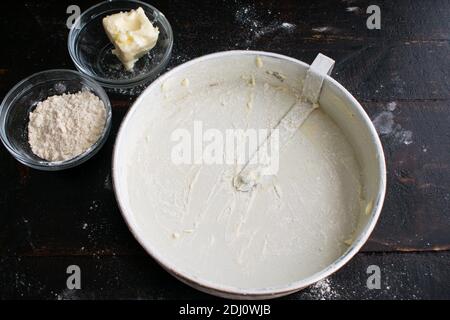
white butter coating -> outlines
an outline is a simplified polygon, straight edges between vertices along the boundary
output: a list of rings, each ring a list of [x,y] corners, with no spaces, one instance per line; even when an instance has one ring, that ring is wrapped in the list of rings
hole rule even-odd
[[[347,240],[353,236],[361,209],[361,193],[360,169],[352,148],[341,129],[318,107],[289,140],[281,155],[279,173],[265,181],[251,192],[244,193],[236,190],[232,181],[243,166],[222,164],[189,164],[175,165],[171,160],[171,152],[174,145],[170,138],[172,132],[181,127],[193,133],[193,121],[202,121],[205,128],[214,128],[222,132],[231,128],[273,128],[299,97],[298,84],[302,77],[294,79],[291,70],[281,70],[287,77],[282,83],[267,73],[265,68],[272,70],[278,65],[265,61],[258,67],[253,60],[242,59],[223,64],[212,61],[200,68],[196,66],[178,78],[168,79],[139,103],[144,104],[141,112],[134,115],[135,120],[131,126],[129,150],[125,172],[129,204],[140,228],[154,249],[181,272],[222,285],[243,288],[258,288],[284,285],[310,276],[328,266],[348,249]],[[180,82],[185,78],[190,78],[189,92],[180,89]],[[253,74],[255,79],[251,87],[243,75]],[[250,94],[253,94],[253,107],[250,113],[247,105]]]

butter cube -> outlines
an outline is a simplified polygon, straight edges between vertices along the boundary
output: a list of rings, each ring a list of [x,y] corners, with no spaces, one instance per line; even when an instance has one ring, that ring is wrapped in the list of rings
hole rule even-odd
[[[153,26],[146,15],[143,9],[140,6],[138,9],[127,12],[122,12],[105,17],[102,21],[107,36],[114,46],[113,54],[115,54],[129,72],[132,70],[136,61],[156,45],[159,33],[158,28]]]

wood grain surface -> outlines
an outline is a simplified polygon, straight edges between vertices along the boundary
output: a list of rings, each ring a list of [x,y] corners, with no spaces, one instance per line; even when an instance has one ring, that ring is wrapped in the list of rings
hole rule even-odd
[[[450,299],[450,49],[450,1],[440,0],[418,1],[409,0],[391,1],[291,1],[159,1],[150,2],[166,15],[173,27],[175,38],[173,54],[167,70],[198,56],[218,51],[238,49],[264,50],[284,54],[310,63],[319,51],[330,56],[337,62],[332,76],[342,84],[359,100],[379,131],[385,152],[388,172],[388,188],[384,207],[375,230],[364,248],[349,264],[320,284],[288,297],[288,299]],[[111,183],[111,153],[120,122],[142,88],[129,91],[108,91],[113,107],[113,128],[106,144],[96,156],[79,167],[61,172],[43,172],[27,168],[16,161],[4,148],[0,147],[0,299],[29,298],[54,299],[170,299],[211,298],[182,284],[163,271],[143,250],[134,239],[124,223],[115,200]],[[0,54],[0,99],[17,82],[37,71],[59,68],[75,69],[67,51],[66,9],[72,2],[55,0],[0,2],[0,33],[3,39]],[[79,265],[83,272],[83,289],[73,291],[66,289],[66,267],[71,264]],[[366,8],[372,4],[380,5],[382,17],[381,31],[366,29]],[[379,265],[382,275],[382,289],[370,290],[366,287],[367,269],[369,265]],[[83,11],[95,1],[78,1]]]

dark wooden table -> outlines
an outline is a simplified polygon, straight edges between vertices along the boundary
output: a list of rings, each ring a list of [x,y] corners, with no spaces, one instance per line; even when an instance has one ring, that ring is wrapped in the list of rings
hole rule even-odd
[[[344,267],[321,284],[292,295],[287,299],[407,299],[450,298],[450,77],[449,42],[450,1],[358,1],[260,1],[256,2],[232,1],[170,1],[156,0],[151,3],[164,12],[171,23],[175,34],[175,44],[169,68],[201,55],[231,49],[252,49],[270,51],[288,55],[310,63],[319,51],[338,61],[332,75],[357,98],[378,127],[386,155],[388,174],[388,186],[385,204],[378,225],[364,248]],[[118,209],[111,186],[111,152],[120,123],[139,91],[129,94],[109,92],[113,107],[113,130],[104,148],[91,160],[79,167],[62,172],[43,172],[30,169],[20,164],[1,146],[0,155],[0,298],[85,299],[123,298],[128,299],[211,298],[174,279],[157,265],[136,242],[127,228]],[[19,80],[41,70],[57,68],[74,68],[67,51],[66,7],[74,1],[2,1],[0,5],[0,99]],[[82,274],[82,290],[66,289],[66,268],[72,264],[80,266]],[[366,9],[372,3],[381,7],[381,30],[368,30]],[[381,289],[368,289],[366,285],[369,265],[378,265],[381,271]],[[94,2],[78,2],[83,11]]]

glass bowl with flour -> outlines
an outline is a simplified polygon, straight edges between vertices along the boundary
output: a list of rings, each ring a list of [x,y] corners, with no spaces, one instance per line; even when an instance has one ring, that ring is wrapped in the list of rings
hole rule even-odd
[[[0,134],[2,142],[11,154],[22,163],[36,169],[52,171],[66,169],[79,165],[90,158],[102,147],[108,136],[111,124],[111,106],[107,95],[100,85],[78,72],[70,70],[49,70],[34,74],[20,82],[8,92],[2,103],[0,113]]]
[[[270,53],[250,51],[230,51],[205,56],[181,65],[158,79],[138,98],[123,122],[116,143],[113,158],[113,177],[116,196],[123,215],[131,231],[143,247],[168,271],[184,282],[200,290],[223,297],[242,298],[271,298],[292,293],[330,275],[346,263],[364,244],[376,223],[383,202],[385,189],[385,167],[383,151],[374,127],[358,102],[336,81],[325,75],[318,100],[307,113],[299,112],[304,119],[297,129],[288,131],[291,120],[285,116],[309,93],[303,88],[311,85],[307,77],[310,68],[307,64],[288,57]],[[268,170],[242,178],[244,170],[258,150],[263,150],[260,160]],[[236,185],[237,178],[242,182],[253,181],[248,189]],[[276,137],[275,132],[281,122],[286,126]]]

